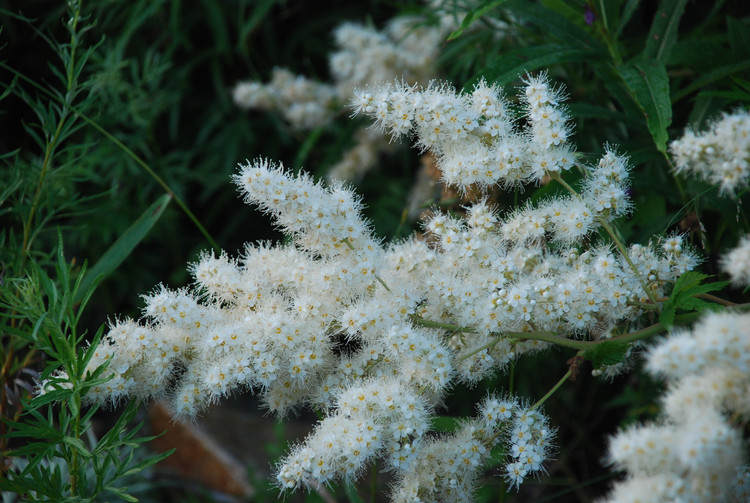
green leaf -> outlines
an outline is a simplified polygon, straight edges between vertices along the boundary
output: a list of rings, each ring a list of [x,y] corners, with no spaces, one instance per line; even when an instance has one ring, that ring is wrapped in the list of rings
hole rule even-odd
[[[108,492],[124,500],[129,502],[134,503],[138,502],[139,500],[133,496],[127,493],[128,488],[118,488],[109,486],[111,487],[104,487],[104,491]]]
[[[667,129],[672,121],[672,113],[670,97],[669,80],[664,64],[651,60],[637,60],[618,67],[617,69],[638,104],[641,108],[646,119],[647,125],[656,146],[660,152],[666,152],[666,145],[668,138]]]
[[[523,21],[526,21],[540,28],[546,35],[554,37],[570,47],[574,47],[594,49],[598,52],[606,50],[604,46],[585,31],[565,17],[550,9],[540,4],[521,0],[511,0],[506,4],[506,8]]]
[[[721,79],[744,71],[750,69],[750,58],[738,62],[721,66],[704,73],[699,77],[694,80],[691,84],[680,90],[675,92],[672,98],[674,103],[682,99],[697,90]]]
[[[654,17],[645,47],[642,55],[643,59],[651,59],[661,63],[666,63],[671,53],[673,47],[677,39],[679,22],[684,12],[687,0],[662,0]]]
[[[677,309],[681,309],[691,311],[701,311],[718,307],[717,305],[695,297],[709,292],[720,290],[728,285],[730,282],[723,281],[707,283],[701,283],[710,276],[705,274],[689,271],[680,276],[675,283],[671,295],[662,305],[662,310],[660,314],[660,321],[666,328],[670,328],[673,324]]]
[[[554,44],[526,47],[513,50],[501,56],[497,61],[492,63],[479,74],[471,80],[477,81],[484,77],[489,81],[504,86],[514,81],[525,73],[567,62],[577,62],[583,60],[588,60],[598,57],[597,53],[588,48],[579,48]]]
[[[344,489],[348,499],[350,503],[364,503],[364,501],[358,493],[355,485],[350,481],[346,481],[344,484]]]
[[[620,31],[616,28],[619,26],[620,8],[620,2],[614,2],[606,0],[598,0],[596,4],[597,6],[597,11],[600,17],[601,22],[607,32],[616,34]]]
[[[457,430],[460,423],[459,418],[448,416],[436,416],[431,418],[432,425],[432,429],[439,432],[453,432]]]
[[[729,41],[733,52],[739,55],[746,55],[750,54],[750,26],[747,22],[730,17],[727,17],[727,25],[729,33]]]
[[[627,0],[622,10],[620,17],[620,21],[618,25],[616,33],[614,38],[618,39],[620,36],[624,27],[628,24],[633,14],[637,9],[641,0]]]
[[[584,358],[592,362],[595,367],[600,367],[604,365],[613,365],[621,362],[626,358],[628,350],[629,344],[625,342],[617,341],[602,341],[593,348],[584,352]]]
[[[163,213],[171,199],[171,195],[165,194],[149,207],[115,242],[102,256],[96,264],[88,270],[80,285],[76,294],[76,301],[80,301],[98,280],[109,275],[124,261],[147,234]]]
[[[446,41],[451,41],[459,37],[462,33],[465,30],[474,22],[491,10],[506,2],[508,0],[484,0],[481,4],[467,13],[458,29],[452,32]]]
[[[86,448],[84,442],[79,438],[66,436],[62,438],[62,443],[66,444],[79,452],[83,456],[88,459],[91,455],[91,452]]]

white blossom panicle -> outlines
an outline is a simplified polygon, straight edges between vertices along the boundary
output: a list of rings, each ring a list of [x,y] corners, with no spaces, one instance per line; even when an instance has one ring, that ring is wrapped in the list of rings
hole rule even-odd
[[[359,89],[351,103],[355,114],[366,114],[374,119],[376,127],[395,137],[416,135],[418,147],[434,152],[446,183],[464,187],[473,184],[487,186],[499,183],[507,187],[540,180],[544,177],[567,170],[574,164],[574,151],[567,141],[571,131],[568,115],[560,103],[563,99],[562,92],[551,88],[546,73],[535,77],[529,77],[522,97],[528,119],[526,128],[522,130],[513,122],[509,104],[498,88],[481,80],[470,93],[458,93],[449,85],[432,82],[425,89],[401,82]]]
[[[732,113],[725,114],[711,125],[707,131],[701,133],[688,130],[682,138],[671,142],[670,149],[675,158],[675,172],[694,175],[720,187],[720,193],[731,195],[748,186],[750,179],[750,110],[739,110]]]
[[[634,426],[620,432],[611,439],[608,458],[614,466],[627,472],[628,478],[614,487],[605,502],[642,501],[666,501],[705,502],[746,501],[746,469],[736,470],[743,463],[742,434],[729,420],[728,414],[750,415],[750,400],[747,393],[750,381],[750,315],[735,313],[710,313],[699,321],[692,330],[675,332],[650,350],[646,366],[653,375],[667,378],[670,387],[662,399],[663,418],[658,423]]]
[[[408,471],[397,470],[398,481],[393,488],[392,501],[397,502],[431,501],[458,502],[472,501],[477,484],[478,468],[484,465],[491,455],[494,448],[502,444],[507,455],[506,476],[511,487],[518,487],[526,477],[536,475],[544,470],[544,461],[549,457],[555,432],[549,427],[547,418],[540,412],[526,408],[514,399],[503,399],[490,395],[478,405],[478,416],[461,424],[454,433],[432,438],[420,444]]]
[[[336,89],[328,84],[321,83],[296,75],[284,68],[274,68],[270,82],[266,84],[255,82],[242,82],[236,85],[233,90],[233,100],[240,108],[249,109],[276,109],[282,111],[285,120],[296,129],[306,130],[321,126],[330,121],[335,112],[334,101],[337,95]]]
[[[303,174],[295,177],[286,171],[282,165],[276,166],[267,160],[259,159],[242,167],[241,172],[234,177],[237,184],[242,188],[246,202],[255,204],[272,215],[276,222],[287,232],[296,236],[296,243],[308,251],[319,253],[326,257],[348,253],[351,248],[361,249],[365,254],[373,252],[378,245],[370,235],[369,229],[360,215],[361,204],[354,194],[339,183],[327,188],[313,182],[310,177]],[[371,267],[374,265],[362,263],[363,267]]]
[[[750,236],[744,236],[740,241],[738,245],[721,258],[720,264],[723,271],[729,275],[733,284],[742,287],[750,285]]]

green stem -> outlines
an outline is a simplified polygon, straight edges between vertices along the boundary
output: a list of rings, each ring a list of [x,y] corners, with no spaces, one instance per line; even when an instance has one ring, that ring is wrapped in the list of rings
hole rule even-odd
[[[375,274],[375,277],[380,284],[384,287],[386,291],[391,292],[390,288],[388,286],[384,281],[379,275]],[[344,243],[353,251],[357,251],[354,247],[348,239],[349,238],[345,238],[341,240]]]
[[[500,339],[499,338],[491,342],[481,346],[473,351],[467,354],[460,357],[456,362],[461,362],[485,350],[493,347],[499,343]]]
[[[708,293],[697,294],[696,297],[706,299],[728,307],[734,307],[738,306],[738,304]]]
[[[555,173],[551,175],[551,179],[553,179],[556,181],[561,185],[573,195],[579,198],[580,198],[580,196],[576,190],[570,185],[565,181],[559,173]]]
[[[653,304],[657,306],[657,301],[652,290],[648,286],[648,285],[642,277],[638,269],[630,258],[622,242],[618,237],[609,223],[602,216],[596,218],[611,238],[622,255],[641,284],[647,295]]]
[[[660,323],[656,323],[650,326],[640,330],[611,338],[592,341],[585,341],[577,340],[544,332],[510,332],[494,334],[494,336],[520,340],[537,340],[561,346],[579,350],[586,350],[594,348],[601,344],[613,341],[627,343],[647,338],[667,330],[665,326]],[[413,315],[410,319],[414,324],[430,328],[438,328],[455,332],[466,332],[470,333],[477,332],[475,328],[449,324],[423,319]],[[693,312],[677,315],[673,322],[674,327],[693,323],[705,313],[702,312]],[[750,311],[750,303],[732,305],[729,311]],[[491,347],[494,343],[482,345],[475,353]]]
[[[546,400],[550,397],[571,377],[572,373],[571,369],[569,369],[558,382],[538,401],[530,407],[530,411],[535,409],[542,405]]]
[[[23,231],[22,251],[19,271],[23,270],[29,248],[31,244],[31,230],[40,201],[43,184],[54,157],[54,152],[69,112],[72,108],[72,103],[66,102],[72,95],[73,83],[73,76],[75,72],[75,56],[78,39],[76,35],[77,24],[80,18],[81,5],[79,1],[72,17],[70,47],[71,55],[66,70],[67,80],[65,100],[60,100],[62,105],[59,122],[52,137],[46,147],[41,170],[31,206]]]
[[[613,241],[620,252],[638,279],[652,303],[656,305],[657,303],[653,293],[648,287],[647,283],[643,279],[639,271],[630,258],[622,242],[618,237],[609,223],[603,216],[597,216],[597,220],[602,226]],[[550,176],[572,194],[580,199],[580,194],[577,193],[574,188],[564,181],[559,173],[556,173]]]

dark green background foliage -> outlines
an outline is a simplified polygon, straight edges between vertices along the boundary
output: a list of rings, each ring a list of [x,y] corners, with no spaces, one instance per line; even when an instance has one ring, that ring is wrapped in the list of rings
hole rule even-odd
[[[418,2],[333,2],[275,1],[90,0],[82,3],[73,81],[66,72],[65,48],[71,36],[64,23],[70,16],[63,1],[4,1],[0,12],[1,84],[0,267],[4,292],[2,385],[23,396],[24,368],[38,373],[54,363],[29,335],[35,324],[18,307],[22,280],[46,271],[55,282],[62,244],[71,275],[78,275],[84,262],[105,275],[85,309],[75,314],[73,335],[82,345],[113,314],[139,316],[140,297],[161,281],[175,288],[189,282],[185,264],[212,245],[207,236],[233,256],[246,241],[283,238],[261,214],[243,204],[230,180],[238,162],[264,156],[321,176],[336,162],[360,123],[343,112],[337,122],[312,133],[292,133],[277,115],[241,111],[231,102],[231,87],[241,79],[267,80],[276,65],[324,81],[330,77],[326,58],[333,48],[332,30],[343,21],[362,21],[377,27],[402,12],[430,14]],[[716,187],[674,176],[669,169],[668,141],[679,137],[686,126],[703,127],[720,113],[750,104],[750,6],[743,0],[709,2],[680,0],[542,1],[509,0],[476,2],[446,1],[442,6],[473,22],[443,45],[437,77],[469,90],[482,77],[503,86],[512,98],[523,74],[548,70],[553,82],[564,84],[575,123],[575,140],[583,162],[594,162],[607,142],[630,156],[633,168],[632,189],[635,213],[617,226],[626,241],[647,242],[651,236],[680,229],[706,256],[703,272],[717,275],[716,258],[750,229],[744,210],[748,203],[747,189],[735,201],[719,197]],[[604,492],[611,474],[601,465],[606,435],[628,422],[653,416],[659,386],[637,370],[610,383],[595,380],[584,362],[577,380],[567,384],[548,401],[545,409],[559,429],[559,452],[547,478],[523,485],[520,495],[504,495],[500,478],[489,478],[478,496],[485,501],[587,501]],[[405,199],[419,164],[418,153],[404,147],[358,183],[376,233],[386,239],[405,235],[417,224],[401,222]],[[455,390],[445,413],[456,416],[473,414],[473,404],[490,389],[510,389],[536,401],[565,373],[574,352],[562,349],[519,361],[513,371],[475,390]],[[502,210],[549,194],[549,185],[499,196]],[[206,229],[204,234],[175,202],[179,197]],[[126,146],[153,171],[148,171],[121,147]],[[739,301],[740,293],[726,289],[720,295]],[[18,402],[2,410],[9,415],[20,407]],[[498,18],[508,26],[499,32]],[[48,141],[59,138],[52,151]],[[122,143],[115,144],[101,129]]]

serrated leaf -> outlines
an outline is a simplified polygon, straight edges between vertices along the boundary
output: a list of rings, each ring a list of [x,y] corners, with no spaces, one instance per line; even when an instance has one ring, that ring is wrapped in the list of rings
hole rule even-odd
[[[592,362],[595,367],[599,367],[605,365],[613,365],[622,362],[626,357],[628,349],[628,343],[617,341],[603,341],[595,347],[584,352],[584,358]]]
[[[667,129],[672,121],[672,113],[669,84],[665,64],[650,60],[637,60],[616,68],[642,110],[647,121],[647,126],[657,148],[661,152],[666,152],[666,146],[668,138]]]
[[[677,38],[678,33],[679,21],[684,12],[687,0],[662,0],[654,17],[645,47],[642,55],[643,59],[651,59],[663,64],[667,62]]]
[[[696,297],[696,296],[710,292],[720,290],[728,285],[730,282],[723,281],[707,283],[701,283],[711,276],[693,271],[688,271],[679,277],[675,283],[673,290],[670,296],[662,305],[662,310],[660,314],[660,321],[665,327],[669,328],[673,325],[675,316],[677,309],[681,309],[689,311],[701,311],[715,308],[717,305]]]
[[[730,283],[727,281],[720,281],[716,282],[701,284],[693,286],[689,289],[687,289],[683,292],[691,296],[697,295],[714,291],[720,290],[726,287]]]
[[[675,282],[673,289],[673,294],[681,291],[685,289],[693,287],[701,283],[705,279],[709,277],[709,275],[701,273],[694,271],[688,271],[681,275]]]
[[[459,37],[462,33],[465,30],[473,23],[489,11],[508,1],[506,0],[484,0],[481,4],[467,13],[458,29],[452,32],[447,39],[448,42]]]
[[[89,268],[80,284],[76,296],[76,302],[80,301],[98,279],[109,275],[124,261],[147,234],[163,213],[172,197],[170,194],[165,194],[149,207],[112,245],[102,256],[93,267]]]

